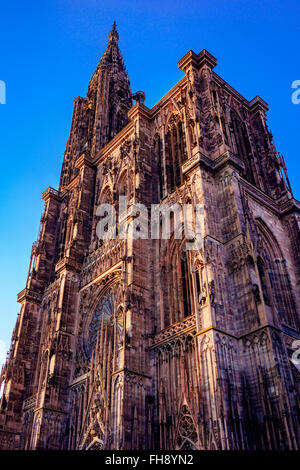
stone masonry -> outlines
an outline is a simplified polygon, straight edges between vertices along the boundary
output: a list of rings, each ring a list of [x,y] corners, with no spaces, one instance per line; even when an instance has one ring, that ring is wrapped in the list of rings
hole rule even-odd
[[[144,92],[132,94],[128,75],[118,45],[119,36],[114,23],[104,53],[90,81],[86,97],[75,97],[73,117],[63,161],[59,189],[48,188],[43,194],[45,205],[37,241],[33,245],[26,287],[17,295],[20,308],[7,361],[1,372],[3,392],[0,402],[0,449],[23,449],[299,449],[299,367],[294,359],[296,340],[300,338],[299,309],[300,258],[299,203],[293,197],[283,157],[277,151],[266,122],[267,104],[258,96],[249,102],[215,73],[216,59],[204,49],[199,54],[189,51],[178,63],[185,76],[151,109],[146,108]],[[201,206],[203,246],[196,250],[186,250],[187,237],[163,239],[119,237],[103,240],[97,236],[98,206],[105,203],[119,209],[119,196],[127,196],[128,212],[118,213],[117,227],[129,227],[137,217],[136,204],[145,204],[150,214],[151,204]]]

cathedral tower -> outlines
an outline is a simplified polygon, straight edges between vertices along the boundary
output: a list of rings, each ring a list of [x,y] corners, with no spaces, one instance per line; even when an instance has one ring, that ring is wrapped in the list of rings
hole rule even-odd
[[[74,108],[70,134],[66,147],[61,176],[60,187],[65,187],[76,174],[75,161],[82,151],[88,152],[92,157],[129,122],[128,115],[128,111],[132,105],[132,97],[129,79],[127,72],[118,44],[119,37],[115,22],[114,22],[109,38],[106,49],[90,81],[86,98],[77,97],[74,102]]]

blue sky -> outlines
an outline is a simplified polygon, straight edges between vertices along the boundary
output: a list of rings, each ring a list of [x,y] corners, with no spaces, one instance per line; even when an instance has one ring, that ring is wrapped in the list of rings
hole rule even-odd
[[[108,33],[115,18],[120,36],[120,46],[130,77],[133,91],[144,90],[146,94],[146,106],[151,107],[184,75],[177,67],[178,60],[191,48],[198,54],[204,47],[218,59],[218,67],[214,70],[249,100],[258,95],[269,103],[268,123],[273,133],[277,149],[284,154],[295,197],[300,199],[299,165],[299,127],[300,105],[291,104],[292,82],[300,79],[299,61],[300,1],[215,0],[191,1],[167,0],[137,1],[55,0],[31,1],[2,2],[0,35],[1,45],[0,80],[5,81],[7,89],[7,105],[0,105],[0,151],[2,175],[0,189],[0,253],[1,261],[0,282],[1,298],[0,321],[0,339],[8,345],[19,307],[16,301],[16,294],[25,287],[31,245],[36,238],[43,205],[41,194],[49,185],[57,189],[64,149],[70,126],[74,96],[85,96],[89,80],[106,46]]]

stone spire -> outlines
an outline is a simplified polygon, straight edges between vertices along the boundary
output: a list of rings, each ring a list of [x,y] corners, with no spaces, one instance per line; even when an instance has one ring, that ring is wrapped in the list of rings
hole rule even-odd
[[[118,45],[119,35],[117,30],[117,26],[115,21],[113,22],[112,28],[109,34],[109,39],[107,42],[107,47],[100,61],[95,73],[97,72],[98,68],[102,68],[102,66],[110,66],[114,68],[114,72],[118,73],[119,72],[125,72],[129,83],[127,72],[122,56],[121,52]]]
[[[91,80],[87,95],[88,99],[94,103],[95,115],[91,151],[93,156],[129,122],[127,114],[132,105],[132,96],[129,78],[118,43],[119,37],[115,21],[110,32],[106,50],[103,55]]]
[[[118,43],[119,37],[115,20],[109,34],[109,38],[106,49],[102,56],[90,81],[86,98],[79,97],[75,98],[73,115],[70,134],[66,148],[61,176],[60,188],[65,187],[76,173],[75,162],[78,157],[83,151],[93,157],[129,122],[127,114],[132,105],[132,96],[129,78]]]

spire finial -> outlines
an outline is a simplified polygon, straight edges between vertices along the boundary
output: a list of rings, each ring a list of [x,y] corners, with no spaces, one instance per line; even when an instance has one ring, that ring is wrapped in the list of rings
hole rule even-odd
[[[112,26],[112,29],[109,35],[109,40],[112,41],[118,41],[119,37],[119,34],[118,34],[116,21],[115,20]]]

